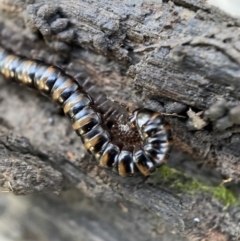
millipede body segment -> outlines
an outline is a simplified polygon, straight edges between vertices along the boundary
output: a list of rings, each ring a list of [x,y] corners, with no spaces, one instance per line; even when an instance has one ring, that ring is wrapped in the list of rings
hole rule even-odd
[[[106,117],[102,114],[97,105],[92,98],[77,81],[75,78],[67,74],[60,68],[56,66],[46,64],[39,61],[28,59],[12,54],[0,46],[0,72],[8,79],[13,79],[23,84],[36,89],[45,95],[49,96],[62,107],[65,114],[71,121],[73,129],[80,137],[86,150],[98,161],[100,166],[112,168],[118,172],[121,176],[129,176],[141,172],[146,177],[158,167],[165,163],[172,141],[170,126],[165,122],[161,114],[145,108],[133,111],[130,116],[128,123],[122,123],[118,117],[110,126]]]

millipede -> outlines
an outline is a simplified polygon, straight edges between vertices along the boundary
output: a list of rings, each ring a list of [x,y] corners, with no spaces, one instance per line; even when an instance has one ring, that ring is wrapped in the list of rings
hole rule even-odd
[[[128,111],[128,116],[127,121],[123,122],[119,116],[112,118],[114,110],[103,113],[100,108],[89,93],[85,90],[84,86],[79,83],[76,78],[68,74],[61,68],[57,66],[48,64],[38,60],[33,60],[13,54],[11,52],[0,46],[0,73],[7,79],[12,79],[37,90],[43,94],[49,96],[52,100],[60,105],[65,115],[70,119],[73,129],[81,139],[85,148],[98,162],[101,167],[109,167],[123,177],[141,173],[145,176],[148,176],[166,162],[172,145],[172,136],[170,127],[161,114],[146,108],[140,108],[133,111]]]

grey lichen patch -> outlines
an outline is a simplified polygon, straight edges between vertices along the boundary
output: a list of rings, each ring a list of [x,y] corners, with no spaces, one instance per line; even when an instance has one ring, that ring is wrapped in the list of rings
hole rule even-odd
[[[218,119],[223,116],[224,116],[224,115],[227,111],[227,103],[225,99],[221,99],[219,100],[214,104],[206,111],[205,110],[205,115],[212,121],[214,121]]]
[[[25,18],[26,24],[29,27],[34,31],[38,32],[39,31],[43,37],[46,43],[52,48],[57,51],[61,51],[68,52],[71,48],[69,44],[73,41],[74,37],[74,32],[71,26],[70,19],[63,14],[61,8],[50,4],[45,5],[43,4],[37,4],[35,5],[30,5],[27,9],[26,13],[27,13]]]
[[[121,60],[129,61],[128,52],[123,43],[126,37],[125,30],[120,29],[120,16],[117,15],[102,8],[93,6],[89,9],[87,3],[80,3],[73,7],[79,11],[79,12],[72,11],[68,12],[68,8],[72,5],[66,6],[59,3],[57,6],[53,4],[36,4],[38,3],[29,6],[26,12],[26,25],[36,32],[40,32],[44,39],[47,45],[57,51],[61,51],[66,53],[74,47],[72,46],[80,46],[87,49],[91,49],[100,54],[105,55],[113,55]]]
[[[229,116],[231,121],[236,124],[240,124],[240,105],[237,106],[233,108],[229,111]]]
[[[208,109],[205,112],[205,116],[212,121],[215,128],[220,131],[226,130],[228,128],[233,126],[234,125],[239,125],[240,123],[240,105],[230,102],[228,102],[224,99],[220,99],[215,103]]]

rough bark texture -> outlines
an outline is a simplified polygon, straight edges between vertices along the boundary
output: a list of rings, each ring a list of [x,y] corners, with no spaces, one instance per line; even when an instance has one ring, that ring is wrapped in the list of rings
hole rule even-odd
[[[239,184],[240,180],[240,110],[240,30],[240,20],[232,18],[200,1],[183,0],[163,1],[141,1],[79,0],[37,1],[22,1],[0,0],[0,31],[1,45],[21,55],[59,64],[71,74],[82,73],[82,79],[89,75],[96,88],[96,93],[103,93],[133,106],[133,99],[139,104],[172,115],[167,117],[173,128],[175,145],[168,164],[179,169],[206,184],[219,186],[223,180],[232,180],[226,184],[228,189],[234,192],[236,199],[240,198]],[[200,189],[193,193],[183,191],[178,185],[174,186],[172,182],[161,177],[161,171],[157,172],[144,183],[141,178],[121,178],[110,171],[98,168],[95,162],[85,152],[78,137],[73,132],[67,119],[60,115],[49,100],[30,90],[1,78],[0,84],[0,185],[7,191],[17,194],[26,194],[49,193],[41,196],[16,197],[1,195],[1,216],[7,220],[14,217],[13,229],[17,230],[16,236],[11,235],[5,222],[1,222],[2,239],[15,240],[31,238],[39,240],[131,240],[240,240],[240,209],[237,204],[229,206],[210,193]],[[183,176],[176,174],[180,183],[188,182]],[[50,195],[51,192],[62,193],[58,196]],[[176,117],[177,113],[185,118]],[[11,208],[7,208],[10,202]]]

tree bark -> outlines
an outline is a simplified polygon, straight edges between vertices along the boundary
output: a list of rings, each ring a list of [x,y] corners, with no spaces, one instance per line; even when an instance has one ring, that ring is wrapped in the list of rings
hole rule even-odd
[[[237,201],[240,197],[239,183],[240,179],[240,110],[240,73],[240,20],[230,17],[201,1],[181,0],[165,1],[161,3],[154,1],[113,1],[107,0],[95,1],[91,0],[79,1],[74,0],[42,1],[12,1],[0,0],[0,27],[1,45],[17,54],[59,64],[72,75],[82,73],[82,80],[87,76],[96,87],[95,93],[108,95],[131,106],[140,105],[165,113],[174,133],[174,148],[169,159],[169,166],[179,170],[171,180],[165,178],[167,174],[160,170],[143,183],[141,178],[122,178],[107,170],[99,168],[84,150],[79,139],[71,129],[69,122],[59,114],[50,101],[35,92],[1,78],[0,83],[0,183],[3,188],[16,194],[61,192],[59,198],[43,195],[37,202],[35,197],[21,198],[31,206],[36,203],[42,211],[45,207],[54,209],[51,213],[44,212],[50,222],[57,215],[60,219],[51,229],[60,228],[68,220],[73,220],[83,229],[76,231],[67,224],[69,240],[75,240],[87,233],[86,240],[96,240],[95,236],[108,240],[145,240],[149,239],[184,240],[240,240],[239,200],[229,207],[230,201],[224,202],[206,188],[214,185],[219,189],[221,182],[225,194]],[[189,183],[203,183],[204,188],[199,188],[193,193],[182,189],[183,184],[195,178],[199,181]],[[90,216],[96,220],[97,232],[85,222],[91,222]],[[78,201],[84,204],[82,208],[70,205]],[[39,220],[39,226],[34,228],[37,233],[44,229]],[[55,240],[64,240],[63,230]],[[50,239],[52,232],[46,233],[46,239]],[[62,192],[75,186],[74,191]],[[84,218],[78,220],[76,212]],[[27,218],[29,214],[25,212],[22,218]],[[61,214],[61,207],[68,215]],[[133,225],[126,222],[126,215]],[[116,216],[116,223],[110,221]],[[129,234],[123,233],[128,228]],[[30,220],[36,217],[33,213]]]

